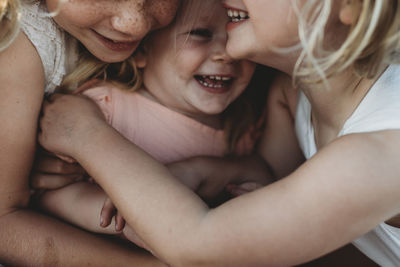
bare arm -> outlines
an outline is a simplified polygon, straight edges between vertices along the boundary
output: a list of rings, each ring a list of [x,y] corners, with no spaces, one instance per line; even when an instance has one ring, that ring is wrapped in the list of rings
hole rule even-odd
[[[117,133],[97,116],[94,108],[87,112],[91,116],[73,116],[74,120],[65,117],[67,129],[62,125],[54,125],[61,110],[71,101],[78,101],[77,107],[83,106],[80,101],[87,100],[63,95],[55,104],[46,106],[47,115],[41,124],[44,129],[41,139],[48,149],[67,154],[77,159],[102,186],[129,223],[155,254],[174,266],[238,266],[295,265],[321,256],[349,242],[400,211],[400,198],[398,193],[400,165],[392,160],[400,157],[400,133],[395,130],[345,136],[334,141],[287,177],[264,188],[232,200],[214,209],[210,209],[194,194],[171,176],[168,170]],[[114,157],[108,156],[111,150]],[[69,106],[67,114],[71,115]]]
[[[269,90],[268,100],[266,106],[266,117],[265,128],[257,149],[258,153],[248,157],[219,158],[209,157],[197,157],[181,162],[173,163],[168,166],[174,175],[179,178],[182,182],[198,192],[201,197],[208,199],[218,193],[229,183],[238,184],[246,182],[255,182],[264,185],[268,184],[291,173],[305,161],[303,154],[298,144],[297,138],[295,134],[294,123],[298,91],[292,87],[291,78],[281,73],[277,78]],[[259,154],[264,160],[260,160]]]
[[[305,161],[303,154],[299,146],[295,132],[295,125],[294,123],[297,103],[298,91],[292,87],[291,77],[281,74],[276,79],[270,88],[266,106],[266,122],[265,129],[258,148],[260,154],[271,167],[274,175],[277,179],[287,176]]]
[[[254,155],[233,157],[196,157],[181,161],[172,163],[167,166],[171,173],[176,177],[184,184],[193,190],[206,201],[212,201],[226,189],[228,185],[240,188],[240,185],[253,183],[260,187],[269,184],[274,181],[268,165],[259,155],[255,154]]]
[[[40,59],[32,45],[22,33],[10,48],[0,53],[0,83],[2,94],[0,101],[1,112],[0,117],[2,124],[0,131],[0,167],[1,171],[0,186],[0,262],[11,265],[21,265],[52,266],[57,265],[82,266],[90,264],[97,266],[110,265],[129,265],[137,259],[138,265],[143,264],[156,265],[160,263],[147,254],[140,254],[124,246],[116,244],[69,226],[51,218],[26,209],[28,204],[30,195],[28,183],[29,172],[32,164],[36,141],[37,121],[43,96],[44,75]]]
[[[107,196],[104,192],[98,185],[86,182],[79,182],[64,187],[60,189],[47,191],[39,197],[37,203],[40,208],[53,215],[65,221],[91,232],[104,234],[117,235],[121,233],[120,231],[116,231],[114,221],[107,227],[101,227],[100,218],[101,211]]]

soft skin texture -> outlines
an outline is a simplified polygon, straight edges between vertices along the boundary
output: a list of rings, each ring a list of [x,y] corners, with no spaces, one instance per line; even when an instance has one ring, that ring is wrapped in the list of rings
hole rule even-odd
[[[144,36],[150,31],[167,25],[173,19],[179,0],[130,0],[126,1],[108,0],[74,0],[63,3],[60,10],[54,18],[59,25],[78,40],[96,57],[105,62],[117,62],[122,61],[129,57],[135,50]],[[56,11],[59,7],[60,0],[46,0],[47,5],[51,11]],[[111,48],[104,43],[104,38],[109,40],[105,42],[115,43],[119,43],[119,47],[115,48]]]
[[[2,171],[0,182],[0,262],[13,266],[20,265],[24,266],[31,265],[35,266],[76,265],[83,266],[92,264],[96,266],[109,265],[111,260],[117,266],[129,265],[137,261],[139,265],[162,265],[160,262],[149,256],[122,246],[88,234],[26,208],[30,199],[29,179],[28,178],[35,152],[37,124],[44,92],[44,73],[41,60],[32,44],[22,32],[10,47],[0,53],[0,82],[3,96],[0,102],[1,116],[4,126],[0,131],[1,141],[0,166]],[[139,2],[143,4],[152,2],[153,12],[164,14],[158,23],[154,23],[152,27],[137,30],[141,32],[141,38],[150,29],[166,25],[173,17],[178,1],[174,0],[164,1],[114,1],[126,7],[132,6],[132,2]],[[88,4],[89,1],[69,1],[65,6]],[[111,29],[108,22],[102,29]],[[100,1],[107,6],[110,1]],[[157,4],[163,2],[161,6]]]
[[[136,63],[143,71],[143,87],[137,92],[125,92],[111,84],[101,83],[101,87],[83,92],[99,104],[111,124],[130,140],[140,146],[155,139],[159,140],[158,146],[166,146],[177,152],[155,147],[144,149],[157,159],[157,153],[164,150],[161,162],[166,164],[178,159],[182,161],[169,164],[169,169],[179,180],[211,203],[221,201],[221,194],[228,183],[240,183],[246,181],[257,182],[257,188],[272,182],[267,166],[260,157],[247,155],[253,151],[255,138],[246,136],[254,140],[245,145],[247,152],[236,151],[235,155],[245,155],[239,158],[226,159],[222,157],[227,146],[222,134],[221,125],[221,115],[228,106],[239,97],[248,86],[255,69],[255,64],[245,60],[234,60],[226,54],[227,35],[225,28],[228,19],[222,6],[218,0],[209,0],[201,3],[201,11],[194,9],[188,0],[178,12],[176,22],[165,28],[150,34],[134,58]],[[114,230],[114,221],[109,227],[114,210],[111,204],[103,208],[101,220],[99,218],[105,196],[97,185],[86,183],[77,183],[58,190],[47,192],[40,197],[40,207],[46,211],[86,230],[99,233],[121,234]],[[181,132],[178,139],[168,139],[163,142],[162,134],[168,134],[166,129],[175,129],[159,123],[158,112],[165,112],[165,107],[171,110],[166,113],[171,115],[170,120],[175,120],[175,125],[195,131],[209,130],[200,145],[195,141],[190,141]],[[146,111],[157,118],[149,123],[164,127],[158,134],[147,131],[144,135],[140,133],[138,126],[146,129],[146,121],[129,119],[137,110],[141,112],[146,103],[151,103],[152,109]],[[113,101],[111,109],[101,101],[104,94]],[[143,106],[132,110],[128,106],[136,107],[136,97]],[[217,131],[220,135],[217,143],[212,137]],[[194,155],[210,155],[203,158],[199,157],[186,160]],[[116,228],[120,229],[120,218],[116,216]],[[215,152],[212,144],[217,144],[221,149]],[[243,192],[255,189],[251,187],[247,186]],[[69,180],[65,174],[61,182]],[[49,184],[50,189],[59,182]],[[209,76],[216,77],[220,76],[219,80],[213,79]],[[172,146],[167,146],[166,142],[171,142]],[[41,185],[48,183],[42,180]],[[52,177],[53,182],[58,178]],[[227,77],[229,82],[223,81]],[[35,177],[33,181],[40,181]]]
[[[397,177],[398,167],[394,163],[390,171],[373,172],[365,166],[386,167],[388,161],[376,162],[376,152],[385,159],[398,156],[398,152],[392,145],[388,146],[385,141],[388,137],[395,141],[399,134],[395,131],[347,136],[333,142],[295,172],[284,179],[262,189],[235,199],[211,211],[193,194],[171,177],[168,171],[135,147],[102,122],[101,116],[93,118],[97,111],[82,99],[71,96],[62,96],[54,104],[47,106],[45,112],[54,116],[66,107],[85,107],[86,111],[80,110],[78,114],[89,114],[72,120],[64,127],[58,127],[56,119],[47,118],[41,125],[47,130],[41,139],[48,149],[74,156],[98,180],[130,224],[156,255],[173,265],[189,266],[194,265],[290,265],[308,261],[347,243],[399,211],[399,199],[396,189],[399,184]],[[105,152],[120,146],[115,155],[118,161],[111,161]],[[338,158],[332,165],[331,156]],[[361,173],[357,178],[350,173]],[[162,217],[163,224],[156,223]],[[92,158],[93,152],[100,157]],[[359,152],[364,157],[355,157]],[[122,189],[118,184],[126,185]],[[381,177],[386,177],[384,184]]]
[[[211,126],[215,128],[221,127],[218,123],[221,114],[246,88],[250,81],[255,69],[255,64],[246,60],[233,60],[226,52],[227,34],[225,28],[228,19],[225,15],[225,11],[218,1],[205,1],[201,5],[201,11],[188,9],[187,3],[174,24],[159,32],[150,36],[144,44],[144,52],[136,54],[135,59],[138,66],[143,69],[143,78],[145,89],[152,98],[163,105]],[[231,78],[231,83],[223,85],[224,90],[218,89],[208,89],[200,83],[200,76],[220,76],[224,78]],[[188,12],[196,13],[189,16]],[[185,20],[186,16],[191,18]]]
[[[339,75],[329,79],[330,91],[318,86],[302,86],[302,90],[312,104],[312,116],[318,153],[300,167],[279,181],[261,189],[234,199],[214,209],[210,209],[194,194],[172,178],[167,169],[128,142],[104,122],[98,110],[85,99],[72,96],[56,96],[53,103],[45,105],[45,116],[41,123],[42,131],[40,142],[49,150],[75,158],[102,186],[129,223],[155,254],[173,266],[291,266],[311,260],[336,249],[368,231],[400,211],[399,178],[400,166],[396,160],[400,157],[400,130],[391,130],[354,134],[336,138],[345,120],[349,117],[371,87],[375,80],[362,79],[358,84],[351,67]],[[256,0],[227,0],[226,4],[250,11],[250,18],[229,31],[228,47],[234,56],[250,58],[286,73],[291,73],[298,55],[277,53],[267,47],[272,44],[283,46],[292,42],[297,23],[280,14],[291,0],[274,1]],[[267,114],[274,114],[275,119],[268,118],[266,133],[283,124],[290,131],[293,107],[298,92],[286,86],[291,77],[279,77],[271,89]],[[262,148],[266,159],[273,158],[278,164],[290,156],[283,152],[298,151],[298,147],[288,144],[297,144],[292,134],[283,134],[276,140],[263,140]],[[340,39],[346,34],[347,22],[340,15],[343,1],[337,0],[334,4],[330,34],[335,35]],[[269,155],[270,147],[276,148],[276,142],[288,145],[278,155]],[[271,168],[285,175],[288,171],[279,164]],[[257,40],[258,45],[252,46],[245,40]],[[276,26],[268,19],[275,14]],[[107,156],[113,150],[113,159]]]

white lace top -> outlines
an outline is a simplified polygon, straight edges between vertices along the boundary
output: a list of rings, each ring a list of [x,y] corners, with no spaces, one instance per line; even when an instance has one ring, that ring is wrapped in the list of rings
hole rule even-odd
[[[72,37],[67,34],[64,30],[59,27],[49,15],[44,1],[37,1],[29,2],[22,1],[21,6],[22,13],[21,24],[22,30],[35,47],[42,61],[45,74],[45,93],[52,93],[56,87],[60,85],[64,77],[76,62],[77,58],[77,41]]]
[[[338,136],[348,135],[346,134],[379,131],[393,129],[400,129],[400,65],[391,65],[381,76],[367,94],[352,115],[348,118]],[[369,232],[353,241],[353,244],[365,254],[381,266],[388,267],[396,267],[400,266],[400,228],[393,227],[383,222]],[[296,117],[296,129],[299,142],[304,154],[308,160],[317,152],[317,148],[314,137],[314,129],[311,120],[311,104],[302,92],[298,102]]]

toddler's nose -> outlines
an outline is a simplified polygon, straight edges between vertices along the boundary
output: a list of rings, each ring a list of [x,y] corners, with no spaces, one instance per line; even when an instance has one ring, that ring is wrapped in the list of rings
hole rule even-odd
[[[212,59],[217,62],[225,63],[229,64],[233,62],[233,59],[229,56],[225,50],[225,49],[222,50],[217,52],[213,55]]]
[[[212,56],[212,60],[218,62],[226,63],[229,64],[233,62],[234,61],[230,55],[229,56],[226,50],[226,38],[221,39],[220,37],[220,40],[216,40],[213,46]]]

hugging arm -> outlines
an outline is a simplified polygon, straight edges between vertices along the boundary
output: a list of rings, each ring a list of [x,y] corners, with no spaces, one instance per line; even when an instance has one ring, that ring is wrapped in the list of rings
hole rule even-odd
[[[397,191],[400,185],[398,175],[400,168],[398,164],[388,164],[394,158],[399,158],[400,133],[396,130],[345,136],[333,141],[312,158],[283,179],[261,189],[234,199],[214,209],[210,209],[194,194],[174,178],[167,169],[120,135],[102,120],[95,110],[81,105],[85,99],[69,96],[61,96],[55,103],[46,105],[46,115],[41,123],[43,130],[40,139],[47,149],[71,156],[80,162],[105,190],[141,239],[145,241],[153,253],[173,266],[218,266],[295,265],[314,259],[349,242],[400,211],[400,197]],[[61,113],[66,121],[75,122],[66,132],[64,123],[56,124]],[[113,158],[107,157],[112,150]],[[79,116],[72,114],[79,111]]]
[[[1,171],[0,182],[0,263],[13,266],[53,266],[57,265],[72,266],[81,266],[89,264],[100,266],[113,264],[122,266],[135,261],[139,264],[161,264],[148,255],[137,253],[129,248],[86,233],[49,217],[28,209],[28,205],[30,198],[29,179],[28,178],[34,155],[36,143],[37,122],[43,97],[44,76],[41,61],[35,49],[26,37],[21,32],[15,42],[7,49],[0,53],[0,86],[2,93],[0,100],[2,128],[0,130],[0,167]]]
[[[231,157],[219,157],[203,156],[195,157],[185,160],[168,164],[167,167],[174,176],[184,184],[196,192],[203,200],[213,202],[224,190],[235,195],[240,195],[235,193],[240,191],[244,193],[246,188],[253,187],[255,189],[271,183],[274,181],[268,165],[259,155],[255,155]]]

